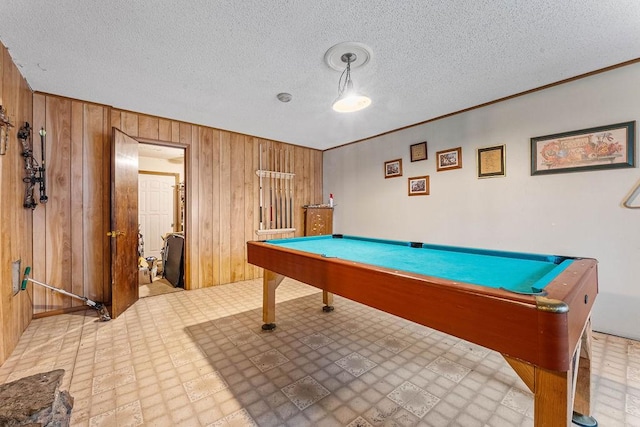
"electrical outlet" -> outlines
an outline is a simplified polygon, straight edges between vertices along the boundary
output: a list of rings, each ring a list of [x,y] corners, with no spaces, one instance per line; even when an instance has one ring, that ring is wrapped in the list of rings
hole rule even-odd
[[[13,262],[12,265],[12,283],[13,295],[16,295],[20,290],[21,280],[20,282],[21,270],[21,261],[20,259],[18,260]]]

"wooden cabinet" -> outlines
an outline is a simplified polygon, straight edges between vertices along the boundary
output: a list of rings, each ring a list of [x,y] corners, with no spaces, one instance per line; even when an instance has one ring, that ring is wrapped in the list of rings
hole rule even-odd
[[[310,236],[332,234],[333,232],[333,208],[328,206],[315,207],[307,206],[305,209],[305,221],[304,236]]]

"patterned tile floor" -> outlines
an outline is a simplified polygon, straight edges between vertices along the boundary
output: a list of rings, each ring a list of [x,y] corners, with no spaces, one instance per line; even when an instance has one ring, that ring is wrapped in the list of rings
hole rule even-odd
[[[288,279],[278,288],[277,329],[272,332],[261,332],[261,279],[199,290],[142,298],[123,315],[109,322],[99,322],[94,310],[33,320],[12,355],[0,369],[0,382],[9,382],[28,375],[58,368],[66,369],[62,387],[75,398],[71,426],[362,426],[532,426],[532,395],[498,353],[336,296],[334,313],[323,313],[319,290]],[[640,426],[640,342],[594,332],[593,353],[593,411],[601,426]]]

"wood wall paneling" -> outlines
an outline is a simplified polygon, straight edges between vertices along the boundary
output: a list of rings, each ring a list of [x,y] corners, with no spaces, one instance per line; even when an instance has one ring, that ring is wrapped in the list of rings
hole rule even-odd
[[[71,101],[65,98],[46,97],[46,134],[47,186],[48,201],[43,207],[46,213],[46,227],[44,231],[46,258],[46,282],[56,287],[71,291],[71,217],[70,201],[71,197],[70,184],[70,131]],[[59,293],[47,290],[46,305],[50,308],[60,309],[71,306],[71,299]]]
[[[24,271],[25,265],[31,265],[32,261],[32,241],[33,231],[32,210],[20,207],[23,203],[25,189],[26,185],[22,180],[25,174],[24,169],[24,159],[20,157],[16,164],[16,171],[12,174],[17,180],[17,188],[14,193],[16,198],[16,204],[17,208],[13,209],[18,215],[18,225],[16,225],[15,230],[21,233],[19,239],[19,248],[15,254],[22,262],[22,270]],[[33,93],[25,80],[17,73],[16,79],[19,81],[19,93],[18,100],[19,106],[16,110],[18,113],[16,117],[16,127],[23,125],[26,121],[32,124],[33,112]],[[24,328],[28,327],[33,315],[33,310],[31,301],[27,292],[21,292],[16,296],[14,296],[14,302],[18,307],[17,323],[22,326],[14,329],[15,339],[17,340]],[[7,58],[10,63],[10,58],[7,53]],[[16,146],[21,146],[19,145],[16,140]]]
[[[219,131],[220,139],[219,184],[219,195],[217,199],[219,218],[219,230],[218,255],[220,268],[216,284],[231,282],[231,189],[231,136],[229,132],[223,131]]]
[[[93,140],[95,144],[102,147],[102,181],[103,185],[99,186],[98,183],[94,183],[94,188],[99,188],[102,192],[102,213],[101,220],[95,227],[102,227],[102,230],[94,231],[99,247],[98,251],[102,254],[102,257],[97,259],[85,259],[85,271],[102,268],[102,280],[101,285],[93,286],[87,290],[86,295],[91,295],[94,291],[98,300],[106,303],[111,301],[112,270],[109,262],[101,262],[97,268],[95,265],[96,261],[110,259],[111,253],[111,239],[106,236],[107,231],[111,229],[111,196],[110,192],[111,172],[111,137],[112,131],[111,116],[111,108],[103,107],[102,118],[102,131],[100,135],[96,135],[93,133],[97,126],[87,127],[87,132],[93,135]],[[92,282],[86,282],[86,284],[92,284]],[[95,276],[97,281],[99,276]]]
[[[198,277],[198,287],[206,287],[214,284],[213,275],[214,266],[219,266],[214,257],[214,226],[216,235],[218,231],[217,223],[214,225],[214,198],[217,198],[218,192],[214,192],[214,170],[213,166],[214,158],[213,136],[214,130],[200,127],[199,132],[199,152],[197,156],[200,164],[198,179],[198,198],[192,202],[198,207],[198,212],[199,216],[195,219],[199,224],[199,249],[197,261]],[[216,149],[216,161],[218,161],[217,153]],[[219,139],[216,138],[217,142],[219,146]]]
[[[245,195],[245,149],[249,148],[244,135],[236,134],[231,134],[230,149],[230,217],[229,221],[230,237],[230,271],[229,282],[233,282],[245,280],[245,271],[244,266],[246,262],[245,257],[245,223],[252,220],[249,216],[252,213],[245,210],[245,198],[248,198],[251,193]]]
[[[83,146],[85,105],[81,102],[71,101],[71,139],[70,168],[71,172],[70,183],[70,215],[72,227],[71,232],[71,292],[80,295],[84,295],[84,290],[85,273],[83,264],[85,251],[84,236],[85,223],[84,218],[83,188],[84,178],[84,153]],[[72,306],[82,305],[82,301],[74,299],[71,302]]]
[[[179,123],[179,135],[178,142],[182,144],[187,145],[191,144],[192,134],[192,130],[193,126],[187,123],[181,123],[183,122]]]
[[[11,232],[12,225],[10,215],[10,211],[16,208],[15,201],[11,196],[11,186],[0,185],[0,231],[3,237],[8,235],[10,240],[3,242],[3,246],[0,250],[0,296],[1,300],[0,309],[0,320],[3,324],[2,333],[0,337],[0,361],[6,360],[7,354],[12,348],[12,338],[4,335],[9,331],[9,327],[18,322],[13,313],[13,302],[11,297],[12,291],[10,287],[12,270],[10,268],[12,255],[10,246],[14,237]],[[8,97],[4,88],[6,84],[8,90],[12,82],[7,77],[8,82],[4,82],[9,73],[4,71],[6,62],[5,57],[9,55],[3,45],[0,51],[0,104],[5,108],[10,108],[8,104]],[[2,184],[10,181],[12,172],[11,157],[8,152],[4,157],[0,157],[0,177]]]
[[[0,364],[5,360],[7,347],[10,347],[4,335],[7,324],[13,324],[13,320],[8,312],[10,309],[11,301],[7,296],[7,287],[1,285],[3,283],[9,279],[10,270],[6,272],[6,268],[0,267],[0,320],[3,326],[0,330],[2,333],[0,337]],[[12,208],[10,202],[6,199],[8,195],[6,190],[2,190],[2,186],[0,186],[0,231],[3,236],[8,235],[10,225],[5,213]],[[0,105],[5,105],[3,96],[4,78],[4,65],[5,63],[4,56],[9,54],[5,47],[0,44]],[[10,258],[10,254],[4,246],[0,250],[0,266],[8,265]],[[11,173],[4,161],[0,161],[0,182],[6,182],[6,177]]]
[[[0,250],[0,364],[6,360],[32,317],[81,308],[82,302],[29,284],[27,291],[12,295],[10,265],[13,260],[22,259],[22,267],[31,266],[33,278],[97,301],[109,302],[111,296],[110,241],[105,234],[110,229],[111,125],[130,135],[160,142],[174,142],[186,146],[187,180],[187,219],[186,275],[189,289],[194,289],[262,276],[262,270],[246,263],[245,241],[258,239],[259,209],[258,162],[260,145],[272,150],[290,150],[295,179],[291,182],[295,196],[295,235],[302,235],[302,205],[321,202],[322,153],[314,150],[196,125],[119,110],[103,105],[48,94],[32,93],[4,47],[0,45],[0,101],[18,127],[27,120],[32,124],[35,158],[40,159],[39,128],[44,127],[47,132],[47,190],[50,200],[33,211],[22,207],[24,192],[24,163],[14,129],[9,142],[9,152],[0,159],[0,229],[4,238]]]
[[[119,129],[128,135],[135,138],[139,136],[139,116],[138,114],[126,111],[121,112],[121,126]]]
[[[200,166],[198,153],[199,145],[199,132],[197,127],[192,127],[189,133],[191,136],[190,144],[185,151],[185,171],[191,172],[186,181],[185,203],[186,207],[185,228],[185,234],[188,236],[193,236],[186,240],[185,257],[185,279],[186,285],[191,289],[195,289],[200,287],[200,281],[198,264],[199,256],[200,238],[195,236],[200,236],[199,215],[199,204],[194,202],[198,197],[200,185],[199,186]]]
[[[0,247],[0,364],[4,363],[17,344],[22,333],[30,323],[32,316],[32,307],[30,297],[32,286],[26,291],[18,292],[14,296],[12,282],[12,263],[20,259],[22,273],[25,267],[32,264],[32,211],[23,207],[25,184],[22,180],[25,174],[21,143],[17,138],[17,130],[27,121],[32,124],[33,101],[31,91],[12,60],[6,48],[0,44],[0,103],[5,109],[9,119],[15,127],[9,129],[9,137],[6,154],[0,157],[0,231],[3,243]]]
[[[19,322],[13,312],[12,290],[10,286],[12,272],[10,268],[12,255],[11,246],[12,240],[18,238],[12,235],[11,228],[12,228],[10,210],[17,208],[15,198],[11,197],[11,186],[0,185],[0,231],[3,237],[9,235],[9,240],[4,242],[0,252],[0,296],[1,300],[0,309],[0,316],[3,326],[0,338],[0,361],[4,361],[12,349],[13,338],[4,334],[10,331],[9,327]],[[0,103],[5,109],[10,109],[7,93],[10,89],[11,80],[8,76],[10,72],[5,72],[6,56],[9,56],[3,45],[0,54]],[[13,170],[11,163],[12,157],[8,152],[5,156],[0,158],[0,177],[2,184],[10,181]]]
[[[83,176],[82,198],[84,207],[82,212],[84,226],[82,238],[85,249],[82,260],[84,280],[82,294],[93,300],[107,302],[111,300],[110,287],[110,271],[109,262],[102,262],[110,258],[110,249],[111,239],[105,235],[110,228],[110,168],[111,158],[109,117],[105,107],[94,105],[85,105],[83,111],[83,150],[82,154]],[[93,283],[102,284],[102,286],[88,286]]]
[[[304,163],[303,154],[304,150],[302,148],[296,147],[294,151],[294,158],[295,188],[295,197],[296,201],[295,205],[296,209],[294,211],[296,231],[297,236],[301,235],[300,230],[303,229],[303,206],[310,203],[308,196],[308,191],[304,187]]]
[[[6,105],[3,99],[4,77],[4,73],[5,63],[12,62],[8,53],[8,50],[0,42],[0,102],[2,102],[0,105]],[[5,62],[5,56],[7,56],[9,62]]]
[[[244,208],[243,213],[245,217],[244,232],[243,241],[255,240],[257,236],[255,232],[259,227],[259,182],[255,172],[258,168],[257,161],[254,166],[254,159],[259,159],[259,145],[257,139],[252,137],[246,137],[245,142],[244,171]],[[256,267],[246,262],[246,250],[243,244],[242,252],[243,256],[245,281],[257,277]]]
[[[122,112],[118,110],[112,109],[110,109],[110,122],[113,127],[120,129],[122,129],[122,119],[121,121]],[[110,129],[109,132],[111,132]]]
[[[42,281],[46,281],[46,240],[45,236],[46,208],[40,204],[33,212],[33,251],[32,274],[33,278]],[[41,155],[40,144],[36,143],[38,130],[45,127],[46,99],[44,95],[35,94],[33,105],[34,106],[33,117],[34,140],[33,153],[35,158],[40,159]],[[33,286],[32,296],[34,314],[38,314],[46,311],[47,306],[46,301],[46,290],[38,286]]]
[[[311,154],[313,158],[312,165],[314,165],[314,172],[312,176],[312,184],[314,193],[312,203],[317,204],[325,202],[323,199],[323,153],[320,151],[315,151]]]
[[[172,133],[171,138],[171,142],[179,142],[180,140],[180,123],[172,120],[171,125],[171,131]]]
[[[34,252],[37,261],[34,265],[34,275],[43,270],[43,276],[39,279],[52,285],[91,299],[106,302],[110,301],[110,271],[108,257],[110,244],[106,236],[109,226],[109,213],[110,151],[109,146],[110,116],[109,107],[48,95],[34,94],[34,124],[40,123],[47,131],[47,170],[49,201],[43,208],[43,212],[34,212]],[[61,308],[84,306],[81,301],[45,290],[35,289],[34,294],[34,306],[36,314]],[[38,260],[45,261],[41,265]]]
[[[257,174],[260,143],[272,151],[290,150],[292,167],[297,176],[291,183],[295,191],[294,224],[297,228],[296,235],[302,235],[302,205],[315,202],[318,185],[314,180],[321,176],[321,152],[225,131],[123,111],[100,105],[43,94],[34,94],[34,125],[46,127],[59,152],[51,152],[50,163],[55,201],[34,215],[34,253],[39,261],[34,261],[34,271],[44,276],[39,279],[98,301],[109,302],[111,281],[109,266],[110,242],[105,236],[109,229],[110,161],[110,125],[146,140],[158,139],[159,143],[174,142],[187,146],[187,229],[186,266],[187,288],[193,289],[260,277],[263,271],[246,263],[245,241],[257,239],[259,192]],[[68,300],[55,300],[40,289],[34,289],[34,305],[37,315],[79,304]],[[267,237],[287,237],[280,234]]]
[[[170,141],[172,140],[171,135],[171,129],[172,129],[170,120],[163,119],[159,119],[158,127],[159,125],[158,139],[161,141]]]
[[[148,116],[144,115],[140,115],[138,123],[138,136],[142,138],[158,140],[159,138],[159,119],[156,117]]]

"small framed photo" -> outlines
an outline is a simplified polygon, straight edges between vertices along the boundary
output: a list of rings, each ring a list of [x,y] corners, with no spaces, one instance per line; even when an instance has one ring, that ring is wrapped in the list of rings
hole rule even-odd
[[[385,178],[389,178],[398,177],[402,176],[402,159],[395,159],[397,160],[386,161],[384,164]]]
[[[506,164],[505,145],[482,148],[477,150],[477,168],[478,178],[504,177],[506,174]]]
[[[419,176],[417,177],[412,177],[408,178],[408,195],[411,196],[429,195],[429,176]]]
[[[461,146],[456,148],[440,151],[436,153],[436,159],[437,163],[436,168],[437,172],[442,171],[460,168],[462,168]]]
[[[531,138],[531,175],[559,173],[635,167],[635,121],[622,123],[538,137]]]
[[[425,160],[428,158],[427,151],[427,142],[425,141],[410,146],[410,152],[411,162]]]

